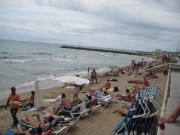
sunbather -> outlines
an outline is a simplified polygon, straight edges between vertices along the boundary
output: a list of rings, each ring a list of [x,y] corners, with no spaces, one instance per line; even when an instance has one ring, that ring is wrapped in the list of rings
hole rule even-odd
[[[129,93],[129,89],[126,89],[126,93],[123,95],[116,95],[116,97],[120,97],[117,99],[120,100],[131,101],[131,94]]]
[[[131,88],[130,95],[132,100],[133,100],[139,90],[144,90],[145,88],[145,86],[140,87],[140,86],[136,84]]]
[[[70,110],[71,110],[72,107],[71,104],[70,100],[67,98],[66,97],[64,93],[62,93],[62,101],[60,105],[58,106],[54,112],[54,114],[57,114],[61,109]]]
[[[156,78],[157,78],[157,76],[154,71],[149,71],[146,75],[145,73],[145,77]]]
[[[146,77],[144,77],[144,79],[142,83],[143,86],[150,86],[150,85]]]
[[[112,112],[114,113],[118,112],[119,113],[123,116],[127,115],[128,111],[125,111],[121,109],[117,109],[114,111]]]
[[[47,121],[46,120],[46,119],[44,119],[45,121],[42,123],[40,121],[36,120],[33,120],[29,119],[26,115],[26,119],[25,120],[21,120],[22,122],[26,122],[25,123],[34,127],[37,128],[40,126],[41,128],[46,129],[54,119],[54,117],[50,116],[49,117]]]
[[[118,112],[119,113],[123,116],[126,116],[128,112],[128,110],[125,111],[121,109],[117,109],[114,111],[112,112],[114,113]],[[130,107],[130,105],[126,105],[126,104],[121,107],[124,108],[129,109]]]
[[[34,135],[50,135],[54,133],[50,130],[49,130],[45,132],[42,131],[44,130],[40,127],[39,127],[37,128],[36,129],[36,134]],[[17,128],[17,126],[14,130],[14,133],[17,134],[30,135],[32,135],[29,130],[23,131],[20,129]]]
[[[23,105],[21,106],[24,108],[30,108],[34,107],[34,93],[35,95],[34,91],[31,91],[31,95],[30,98],[26,99],[21,101]]]
[[[92,96],[97,97],[101,97],[105,96],[104,92],[102,87],[101,86],[99,90],[95,90],[94,92],[90,93]]]
[[[110,84],[109,78],[103,87],[105,87],[106,91],[107,90],[111,87],[111,82]]]
[[[132,83],[141,84],[143,83],[143,80],[129,80],[128,83]]]

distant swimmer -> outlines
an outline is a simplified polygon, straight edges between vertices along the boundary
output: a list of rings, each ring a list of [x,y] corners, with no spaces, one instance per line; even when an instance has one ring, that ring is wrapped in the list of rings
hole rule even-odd
[[[7,54],[9,52],[1,52],[1,54]]]

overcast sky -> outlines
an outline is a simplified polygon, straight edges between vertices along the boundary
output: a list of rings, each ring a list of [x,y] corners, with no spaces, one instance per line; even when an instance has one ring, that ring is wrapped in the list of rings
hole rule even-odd
[[[156,49],[171,51],[176,51],[178,45],[180,46],[180,0],[0,0],[0,39],[23,40],[27,41],[50,42],[64,44],[82,45],[89,46],[103,47],[123,49],[153,51]]]

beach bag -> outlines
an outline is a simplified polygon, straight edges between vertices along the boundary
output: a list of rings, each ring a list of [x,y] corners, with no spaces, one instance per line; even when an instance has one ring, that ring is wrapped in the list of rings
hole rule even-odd
[[[116,92],[119,91],[118,87],[114,87],[114,90],[112,91]]]
[[[93,99],[95,100],[92,100],[92,105],[98,105],[98,103],[97,99]]]

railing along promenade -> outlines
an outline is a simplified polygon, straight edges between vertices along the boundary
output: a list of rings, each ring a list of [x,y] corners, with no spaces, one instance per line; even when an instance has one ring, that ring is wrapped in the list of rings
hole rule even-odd
[[[179,63],[177,64],[170,64],[169,69],[167,80],[165,91],[162,107],[160,116],[167,115],[173,112],[178,104],[180,104],[180,65]],[[158,130],[157,135],[180,135],[180,118],[179,118],[173,123],[166,123],[165,126],[165,130],[161,130],[158,126]]]

